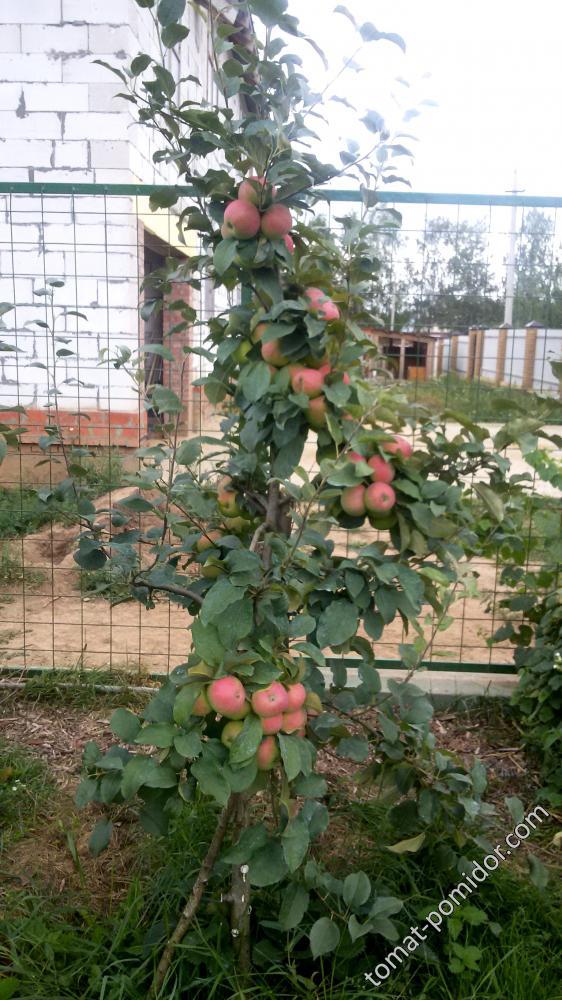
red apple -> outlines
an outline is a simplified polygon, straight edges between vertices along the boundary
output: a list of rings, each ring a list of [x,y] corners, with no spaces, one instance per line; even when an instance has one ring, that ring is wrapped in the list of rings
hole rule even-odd
[[[288,710],[291,711],[302,708],[305,702],[307,694],[306,689],[302,683],[299,682],[288,686],[287,690],[288,696]]]
[[[324,383],[324,375],[321,370],[296,366],[291,374],[291,384],[295,393],[303,393],[310,398],[318,397],[321,394]]]
[[[240,239],[249,239],[253,237],[258,233],[260,226],[260,214],[256,206],[247,201],[239,199],[230,203],[227,207],[224,214],[224,225],[230,236]]]
[[[366,501],[365,499],[366,489],[363,485],[359,484],[356,486],[348,487],[341,493],[340,501],[342,509],[348,514],[352,516],[363,516],[366,512]]]
[[[373,470],[371,477],[374,482],[379,482],[389,484],[392,482],[395,477],[395,470],[391,463],[380,456],[376,455],[369,458],[367,463]]]
[[[210,548],[216,547],[215,543],[222,537],[222,533],[217,530],[212,530],[200,535],[196,542],[195,547],[198,552],[202,552]]]
[[[311,427],[315,429],[319,429],[325,426],[327,409],[326,401],[324,396],[320,395],[310,400],[309,404],[306,410],[307,419]]]
[[[287,249],[293,255],[295,246],[294,241],[290,234],[286,234],[283,238]]]
[[[230,675],[211,682],[207,690],[207,696],[211,706],[216,712],[230,719],[242,719],[249,713],[249,706],[246,700],[245,688],[239,679]]]
[[[403,459],[407,459],[413,454],[413,448],[410,442],[400,435],[395,435],[393,441],[389,442],[384,442],[380,445],[384,451],[390,454],[395,454],[400,455]]]
[[[268,717],[262,717],[262,727],[264,735],[273,735],[281,731],[283,723],[283,714],[280,713],[276,715]]]
[[[269,185],[264,177],[250,177],[243,180],[238,189],[238,198],[242,200],[247,201],[257,206],[261,205],[264,187]],[[275,197],[276,191],[276,187],[271,187],[270,193],[271,197]]]
[[[281,351],[279,338],[262,344],[261,349],[261,353],[263,360],[277,368],[279,368],[289,364],[289,360]]]
[[[253,710],[257,715],[267,718],[280,714],[286,711],[288,707],[288,696],[287,691],[281,683],[276,681],[264,688],[253,693],[251,701]]]
[[[322,289],[315,288],[310,288],[305,291],[305,297],[308,303],[308,309],[311,314],[326,321],[331,321],[339,318],[340,314],[338,308]]]
[[[272,769],[279,758],[279,751],[275,737],[271,735],[266,737],[261,742],[256,753],[256,761],[258,769],[262,771]]]
[[[285,237],[289,232],[292,227],[292,218],[290,210],[285,205],[279,204],[274,204],[264,212],[261,218],[261,232],[269,239],[276,239]]]
[[[288,734],[297,732],[306,725],[307,717],[306,709],[298,708],[295,710],[283,713],[283,719],[282,732]]]
[[[369,512],[386,512],[392,509],[396,502],[396,495],[392,486],[383,482],[374,482],[368,486],[365,492],[365,506]]]
[[[212,707],[209,702],[205,689],[199,695],[196,700],[191,711],[191,715],[198,717],[204,717],[212,711]]]

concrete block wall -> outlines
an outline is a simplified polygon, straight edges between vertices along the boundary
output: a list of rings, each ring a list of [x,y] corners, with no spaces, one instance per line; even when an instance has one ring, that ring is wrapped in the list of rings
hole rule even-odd
[[[17,311],[5,315],[6,330],[0,337],[17,340],[18,354],[0,354],[0,393],[2,405],[23,404],[36,412],[37,429],[50,395],[44,365],[50,362],[52,347],[48,333],[34,322],[44,319],[45,299],[36,295],[50,277],[64,279],[65,287],[56,291],[57,310],[72,309],[86,313],[87,321],[69,317],[60,322],[56,332],[69,337],[80,358],[69,358],[61,367],[59,406],[69,412],[78,408],[96,415],[89,426],[99,425],[106,437],[120,414],[129,434],[135,422],[140,432],[138,397],[123,370],[99,364],[99,351],[126,345],[135,350],[144,335],[137,311],[143,266],[144,226],[151,228],[150,218],[137,218],[137,202],[130,198],[82,196],[0,195],[0,300],[17,303]],[[161,144],[152,131],[135,123],[128,103],[114,98],[121,81],[94,61],[100,59],[118,67],[142,51],[158,57],[158,47],[150,13],[128,0],[0,0],[0,181],[124,183],[177,183],[176,168],[153,163],[153,154]],[[177,55],[168,53],[169,67],[176,78],[190,74],[199,78],[202,84],[182,83],[180,99],[216,99],[210,69],[207,25],[188,8],[185,20],[191,32]],[[102,421],[100,412],[113,415]]]

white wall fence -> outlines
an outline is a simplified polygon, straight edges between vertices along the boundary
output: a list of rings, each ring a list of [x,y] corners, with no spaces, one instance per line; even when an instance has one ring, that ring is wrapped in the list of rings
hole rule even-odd
[[[562,360],[562,330],[545,329],[533,323],[522,329],[513,329],[506,327],[491,329],[474,328],[466,334],[452,336],[438,343],[438,350],[433,352],[433,360],[427,373],[429,377],[450,371],[471,381],[480,379],[499,385],[512,386],[550,395],[558,395],[562,392],[560,379],[554,374],[551,363]]]

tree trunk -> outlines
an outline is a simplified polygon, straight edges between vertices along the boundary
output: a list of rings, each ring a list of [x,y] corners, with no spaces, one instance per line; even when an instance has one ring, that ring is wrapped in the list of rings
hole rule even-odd
[[[231,907],[230,917],[231,923],[231,932],[237,967],[242,986],[247,979],[251,969],[250,902],[250,887],[247,864],[239,864],[232,867],[230,899]],[[247,825],[249,817],[248,800],[246,796],[239,794],[234,817],[235,843]]]

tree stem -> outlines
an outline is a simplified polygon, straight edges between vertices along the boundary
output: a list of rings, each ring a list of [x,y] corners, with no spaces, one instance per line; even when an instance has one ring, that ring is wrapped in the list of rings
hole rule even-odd
[[[250,904],[250,888],[247,864],[237,864],[232,867],[230,900],[231,906],[230,917],[232,938],[237,968],[242,985],[247,981],[251,968]],[[240,835],[248,824],[248,798],[241,793],[237,798],[234,816],[235,833],[237,841]]]
[[[238,804],[236,795],[232,794],[222,812],[205,858],[202,864],[190,894],[175,928],[167,942],[153,979],[150,996],[157,998],[171,964],[176,947],[181,942],[194,918],[200,905],[206,887],[226,833],[231,817]]]

